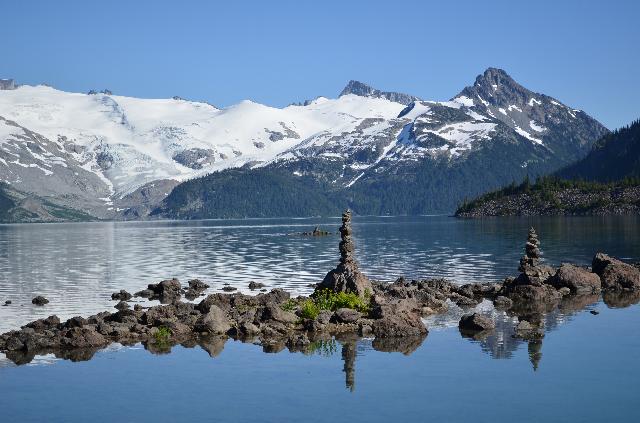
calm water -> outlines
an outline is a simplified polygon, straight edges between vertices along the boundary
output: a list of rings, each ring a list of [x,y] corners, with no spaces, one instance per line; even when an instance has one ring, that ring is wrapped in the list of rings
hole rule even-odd
[[[209,292],[219,290],[226,282],[248,293],[247,284],[253,279],[270,287],[281,287],[296,293],[310,293],[309,284],[318,282],[338,262],[338,236],[308,237],[288,235],[312,230],[315,225],[336,232],[341,220],[335,219],[289,219],[165,222],[100,223],[23,225],[0,225],[0,303],[11,299],[12,306],[0,307],[0,334],[38,318],[57,313],[62,319],[112,309],[111,293],[120,289],[136,292],[162,279],[178,276],[184,283],[191,278],[200,278],[212,286]],[[373,279],[392,280],[402,275],[413,278],[440,276],[463,282],[500,280],[515,273],[529,226],[534,225],[538,230],[546,259],[554,265],[566,261],[588,264],[596,251],[603,251],[630,260],[640,260],[640,216],[614,217],[461,220],[440,216],[404,218],[354,218],[354,230],[358,258],[364,271]],[[52,302],[43,307],[32,306],[31,298],[42,294]]]
[[[170,351],[153,351],[141,344],[131,347],[115,345],[101,351],[82,351],[59,357],[53,355],[0,357],[0,422],[199,421],[244,422],[336,421],[615,422],[640,420],[637,383],[640,378],[640,295],[632,299],[591,296],[565,302],[544,317],[546,335],[541,342],[528,342],[512,337],[517,318],[483,303],[476,308],[496,319],[496,330],[479,339],[463,338],[456,327],[463,310],[453,306],[448,313],[425,320],[430,330],[428,338],[391,341],[348,338],[325,340],[302,352],[278,348],[267,355],[259,345],[215,338],[198,345],[176,345]],[[133,292],[165,277],[200,278],[211,284],[213,293],[227,282],[243,290],[251,279],[305,294],[336,262],[338,236],[312,238],[288,235],[320,227],[337,230],[339,219],[302,219],[298,220],[267,220],[19,225],[0,226],[0,300],[12,299],[13,305],[0,308],[0,331],[9,330],[36,318],[54,313],[64,317],[112,309],[111,293],[121,287]],[[458,220],[444,217],[410,218],[356,218],[354,226],[358,257],[365,272],[375,279],[390,280],[402,275],[413,277],[443,276],[462,282],[498,280],[514,274],[529,225],[538,229],[547,262],[569,261],[587,264],[599,249],[630,261],[640,260],[640,217]],[[31,306],[30,299],[40,293],[52,301],[42,309]]]

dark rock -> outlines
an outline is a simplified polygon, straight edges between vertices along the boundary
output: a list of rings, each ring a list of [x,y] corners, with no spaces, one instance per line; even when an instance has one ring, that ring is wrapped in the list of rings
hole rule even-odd
[[[598,311],[594,310],[590,310],[590,314],[594,315],[598,315],[599,313]]]
[[[253,281],[250,281],[249,286],[248,284],[249,289],[254,290],[263,288],[266,286],[262,283],[257,282]]]
[[[607,290],[622,291],[640,291],[640,268],[623,262],[602,253],[597,253],[594,258],[592,264],[593,272],[599,275],[601,280],[603,289]]]
[[[335,311],[332,320],[338,323],[353,323],[362,317],[362,313],[352,309],[346,308],[340,308]]]
[[[226,285],[222,287],[222,290],[226,292],[230,292],[238,290],[237,289],[237,288],[230,286]]]
[[[374,321],[372,328],[372,330],[376,337],[393,337],[416,336],[424,336],[428,332],[426,327],[418,314],[412,313],[401,313],[399,314],[386,316]]]
[[[188,283],[189,288],[195,291],[203,291],[211,287],[207,284],[198,279],[192,279],[194,280],[189,280]]]
[[[137,292],[133,295],[137,297],[150,298],[154,295],[154,291],[153,291],[149,289],[145,289]]]
[[[494,321],[490,318],[481,314],[477,313],[473,313],[462,316],[459,322],[459,328],[466,331],[477,332],[494,329],[495,325]]]
[[[576,294],[584,294],[599,293],[601,289],[601,284],[600,277],[586,269],[570,264],[562,264],[553,277],[547,281],[557,289],[565,287],[570,289],[571,293]]]
[[[10,300],[6,300],[4,303],[5,306],[12,304],[12,301]]]
[[[131,299],[132,295],[128,292],[125,290],[120,290],[119,292],[115,293],[113,293],[111,297],[113,299],[111,300],[127,301]]]
[[[101,347],[108,344],[109,340],[92,328],[86,327],[75,327],[67,331],[61,341],[61,344],[66,347],[83,348]]]
[[[36,305],[41,306],[46,304],[49,303],[49,300],[42,296],[36,296],[36,297],[32,299],[32,303]]]

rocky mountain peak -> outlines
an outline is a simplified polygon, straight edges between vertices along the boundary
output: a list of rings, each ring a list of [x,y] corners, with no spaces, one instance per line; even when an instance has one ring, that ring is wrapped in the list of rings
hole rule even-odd
[[[420,99],[414,96],[402,93],[381,91],[370,86],[369,85],[356,80],[350,80],[340,94],[340,96],[351,94],[365,97],[384,98],[390,101],[405,105],[409,104]]]
[[[506,71],[496,68],[489,68],[482,74],[477,76],[474,85],[464,88],[457,97],[464,96],[473,99],[478,100],[486,105],[486,103],[496,106],[527,104],[531,98],[536,95],[532,92],[516,82]]]

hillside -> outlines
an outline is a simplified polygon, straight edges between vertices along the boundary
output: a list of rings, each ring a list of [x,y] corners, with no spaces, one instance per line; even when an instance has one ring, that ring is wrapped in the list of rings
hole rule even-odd
[[[464,201],[455,214],[460,217],[473,217],[515,215],[634,214],[640,213],[640,121],[635,121],[630,125],[605,135],[594,144],[593,148],[585,158],[572,165],[562,169],[552,176],[539,179],[532,185],[527,178],[521,185],[512,184],[499,190],[487,193],[471,201]]]
[[[36,196],[24,194],[14,190],[10,186],[0,183],[0,223],[39,222],[53,222],[94,220],[93,217],[82,212],[57,205]]]
[[[604,182],[620,180],[626,178],[640,178],[640,120],[636,120],[632,124],[617,130],[604,136],[594,144],[593,148],[585,158],[572,165],[558,172],[558,176],[567,179],[580,179]]]

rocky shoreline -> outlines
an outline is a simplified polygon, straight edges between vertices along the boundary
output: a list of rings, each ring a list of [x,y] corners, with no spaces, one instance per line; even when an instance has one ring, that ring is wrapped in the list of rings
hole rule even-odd
[[[294,350],[304,350],[317,340],[335,337],[374,337],[378,345],[419,345],[429,332],[422,318],[445,312],[453,304],[467,310],[488,299],[496,307],[518,318],[516,336],[526,340],[536,340],[544,337],[543,318],[546,313],[564,303],[581,303],[582,298],[592,301],[601,294],[613,304],[624,306],[640,300],[640,268],[599,253],[595,255],[591,269],[565,263],[556,269],[541,263],[540,243],[534,229],[530,231],[519,269],[519,276],[496,283],[459,285],[443,279],[417,280],[409,281],[401,278],[392,283],[372,282],[359,270],[354,254],[355,246],[351,237],[350,212],[343,215],[340,248],[341,258],[337,267],[330,271],[311,296],[292,298],[288,292],[278,288],[252,296],[239,293],[216,293],[207,296],[198,303],[183,302],[180,297],[197,298],[208,286],[197,280],[190,281],[187,289],[176,279],[167,279],[133,295],[160,300],[163,304],[147,307],[136,304],[132,308],[128,303],[134,297],[125,291],[114,293],[111,299],[118,301],[115,313],[103,312],[87,317],[74,317],[62,322],[56,315],[34,321],[20,328],[0,335],[0,351],[17,364],[28,362],[37,354],[52,353],[64,357],[83,356],[113,343],[129,345],[141,342],[150,348],[161,349],[180,343],[209,345],[212,339],[225,340],[229,337],[262,345],[265,350],[278,350],[287,347]],[[496,326],[491,319],[479,314],[467,314],[459,321],[462,336],[481,337]]]

